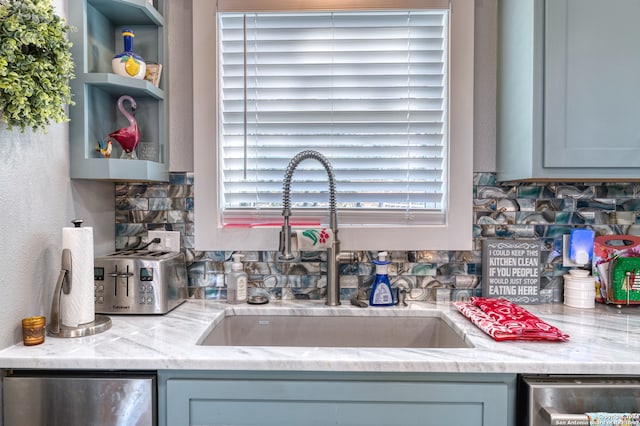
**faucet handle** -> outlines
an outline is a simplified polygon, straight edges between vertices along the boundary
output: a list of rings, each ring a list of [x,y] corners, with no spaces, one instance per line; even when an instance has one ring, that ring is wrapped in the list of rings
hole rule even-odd
[[[280,234],[280,238],[279,248],[277,256],[277,260],[284,261],[292,261],[295,257],[292,252],[291,247],[291,228],[286,222],[282,227]]]

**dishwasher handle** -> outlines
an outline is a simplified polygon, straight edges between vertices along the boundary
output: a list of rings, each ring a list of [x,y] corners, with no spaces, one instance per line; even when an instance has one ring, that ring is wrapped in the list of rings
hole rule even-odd
[[[557,410],[553,408],[549,407],[541,407],[541,412],[542,416],[547,422],[548,426],[564,426],[568,425],[577,426],[589,426],[590,422],[589,417],[585,414],[577,414],[561,413]]]

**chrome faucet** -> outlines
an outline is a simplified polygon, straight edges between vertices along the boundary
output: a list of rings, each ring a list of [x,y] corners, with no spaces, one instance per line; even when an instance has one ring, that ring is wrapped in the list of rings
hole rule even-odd
[[[291,261],[295,259],[291,249],[291,229],[289,218],[291,216],[290,201],[290,191],[292,176],[299,163],[307,159],[314,159],[320,162],[326,170],[329,180],[329,225],[333,233],[333,240],[331,245],[327,250],[327,299],[326,304],[330,306],[335,306],[340,305],[339,262],[343,260],[353,258],[348,254],[340,254],[340,243],[338,237],[338,230],[336,204],[335,189],[335,179],[332,166],[326,158],[321,153],[311,150],[307,150],[299,153],[293,157],[289,164],[285,173],[283,184],[283,209],[282,214],[284,219],[280,235],[280,241],[279,252],[277,258],[281,261]]]

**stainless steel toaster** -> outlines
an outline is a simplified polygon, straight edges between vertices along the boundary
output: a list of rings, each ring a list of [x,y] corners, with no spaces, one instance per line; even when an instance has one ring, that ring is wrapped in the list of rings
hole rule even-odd
[[[186,300],[187,284],[187,274],[184,254],[179,252],[135,250],[126,250],[95,258],[94,269],[95,312],[105,314],[165,314]]]

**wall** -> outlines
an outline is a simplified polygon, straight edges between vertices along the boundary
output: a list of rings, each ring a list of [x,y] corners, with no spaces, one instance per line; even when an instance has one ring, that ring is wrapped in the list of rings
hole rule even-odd
[[[184,76],[191,77],[193,60],[191,47],[192,27],[192,0],[166,0],[167,14],[166,18],[169,23],[167,35],[168,41],[168,50],[170,54],[169,63],[169,87],[168,92],[169,112],[170,158],[169,166],[171,171],[186,171],[193,170],[193,124],[192,120],[193,110],[192,96],[193,90],[192,79]]]
[[[475,0],[475,43],[474,72],[475,76],[474,83],[474,160],[473,167],[475,172],[494,172],[496,168],[496,99],[497,81],[496,77],[497,69],[497,0]]]
[[[168,18],[170,30],[168,34],[168,43],[170,54],[170,134],[171,138],[170,155],[170,170],[180,172],[193,170],[193,134],[192,121],[193,107],[191,94],[194,89],[190,78],[183,77],[192,73],[192,0],[170,0],[168,4]],[[475,0],[475,57],[474,61],[475,73],[474,162],[474,172],[495,172],[496,108],[497,22],[497,0]]]
[[[71,182],[69,176],[68,127],[65,123],[50,126],[47,133],[9,131],[0,123],[0,209],[3,213],[3,219],[0,223],[2,271],[0,278],[0,348],[4,348],[21,340],[20,321],[23,317],[40,314],[49,315],[52,294],[60,267],[61,227],[68,226],[73,218],[82,218],[87,226],[94,226],[95,252],[113,251],[114,228],[113,184],[90,182]],[[65,16],[66,1],[58,0],[53,2],[57,14]]]
[[[476,172],[474,189],[475,219],[473,223],[476,249],[470,252],[431,252],[426,245],[423,252],[394,252],[395,272],[415,288],[454,288],[463,295],[481,286],[480,242],[483,237],[502,236],[538,238],[543,246],[543,286],[547,289],[546,300],[556,298],[563,269],[558,264],[558,247],[561,236],[573,227],[588,224],[578,219],[587,205],[598,205],[592,194],[610,191],[606,186],[559,185],[549,184],[544,186],[528,185],[505,187],[495,184],[495,170],[496,104],[497,0],[476,0],[475,52],[474,167]],[[147,229],[180,230],[190,260],[195,262],[191,273],[192,283],[209,284],[208,296],[224,297],[221,280],[222,272],[229,269],[229,252],[193,252],[193,204],[193,175],[189,173],[173,173],[169,185],[116,185],[117,248],[134,247],[145,241]],[[255,284],[267,277],[267,286],[279,297],[281,287],[292,283],[298,296],[321,297],[323,284],[321,258],[313,255],[289,275],[271,260],[274,252],[248,252],[247,267]],[[343,297],[348,297],[369,282],[372,271],[370,260],[372,253],[361,253],[359,266],[342,267]],[[173,38],[184,46],[190,42],[187,12],[192,0],[183,0],[170,8]],[[172,97],[172,122],[191,119],[182,111],[192,111],[192,105],[181,105]],[[183,146],[182,135],[174,135],[172,125],[172,142],[178,141],[177,147],[172,143],[172,156],[176,149],[192,149],[192,144]],[[416,297],[434,297],[432,292],[414,292]],[[179,166],[172,157],[172,171],[190,169]],[[634,197],[633,191],[628,184],[624,192],[626,197]],[[187,95],[180,102],[189,100]]]
[[[75,218],[84,218],[86,226],[94,226],[95,254],[103,254],[113,250],[115,228],[114,187],[112,183],[76,181],[69,180],[68,132],[65,124],[51,126],[47,134],[9,132],[0,123],[0,208],[5,218],[0,224],[0,234],[3,238],[0,255],[3,260],[3,272],[0,276],[0,298],[2,305],[0,312],[0,349],[20,340],[19,320],[24,316],[49,313],[52,289],[60,267],[61,228]],[[492,92],[495,82],[494,68],[495,44],[491,42],[495,37],[495,0],[476,0],[477,21],[476,30],[479,38],[476,50],[477,87],[483,108],[477,107],[476,119],[475,170],[490,171],[495,167],[495,129],[491,117],[495,96]],[[181,72],[188,75],[188,71],[178,66],[182,62],[190,64],[189,33],[191,0],[171,1],[169,11],[172,28],[169,34],[172,66],[172,79],[171,104],[172,171],[190,170],[192,166],[192,144],[188,128],[182,130],[179,123],[189,123],[191,109],[188,94],[192,89],[185,78],[179,86],[173,86],[174,79],[180,79]],[[169,223],[171,228],[184,230],[187,244],[193,232],[191,220],[193,199],[186,196],[178,199],[183,201],[155,201],[161,203],[173,203],[178,208],[167,212],[167,221],[151,226],[162,227]],[[121,248],[125,241],[142,239],[146,231],[144,226],[127,227],[128,219],[123,219],[122,209],[119,209],[118,240]],[[58,15],[65,16],[69,0],[53,0]],[[192,186],[179,184],[179,188],[171,191],[192,191]],[[172,192],[170,197],[160,195],[152,198],[175,200]],[[183,203],[187,206],[185,211],[175,204]],[[175,46],[182,46],[178,55]],[[133,211],[126,210],[126,218]],[[139,237],[131,237],[132,232]]]
[[[423,251],[391,251],[393,264],[390,270],[393,283],[403,283],[411,289],[409,300],[434,300],[438,297],[449,298],[464,298],[480,293],[482,282],[481,244],[486,237],[538,239],[541,246],[541,297],[544,302],[561,302],[562,276],[568,270],[562,266],[562,236],[575,228],[592,228],[598,235],[615,234],[640,234],[640,183],[546,183],[496,184],[494,173],[475,173],[474,178],[474,219],[473,223],[474,249],[470,251],[431,251],[426,243]],[[117,248],[134,247],[145,241],[147,229],[179,230],[182,234],[182,244],[189,257],[191,285],[205,287],[192,291],[199,296],[222,300],[226,297],[223,278],[225,272],[229,272],[231,252],[198,252],[193,249],[193,216],[195,200],[193,194],[193,173],[173,173],[169,184],[150,185],[144,184],[116,185]],[[326,268],[324,252],[306,253],[304,259],[291,265],[273,261],[278,242],[274,242],[274,251],[247,252],[245,265],[254,291],[265,291],[277,298],[282,297],[284,287],[293,290],[284,294],[293,297],[315,299],[324,297]],[[374,271],[371,261],[376,253],[358,252],[358,263],[341,266],[341,297],[346,300],[369,289]]]

